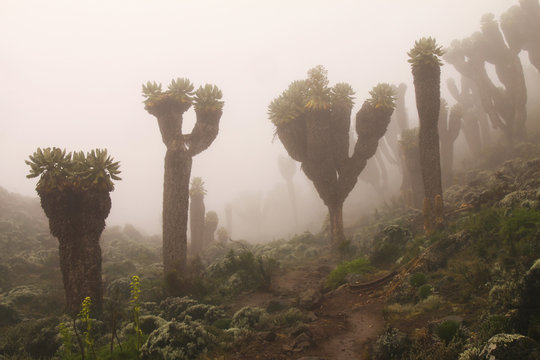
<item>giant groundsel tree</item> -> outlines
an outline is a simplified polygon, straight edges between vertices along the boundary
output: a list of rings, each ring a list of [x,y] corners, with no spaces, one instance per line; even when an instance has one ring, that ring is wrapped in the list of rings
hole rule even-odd
[[[439,57],[443,55],[443,49],[436,44],[436,40],[430,37],[418,40],[408,54],[412,69],[413,80],[420,126],[418,139],[421,169],[425,195],[424,204],[425,227],[427,232],[431,231],[435,224],[442,222],[442,187],[439,140],[438,125],[440,106],[440,67],[442,63]]]
[[[41,205],[48,219],[51,234],[59,240],[59,256],[66,301],[66,311],[71,314],[77,314],[84,298],[90,296],[95,309],[99,312],[102,304],[101,249],[99,243],[100,236],[105,227],[105,222],[111,207],[110,192],[114,190],[113,180],[119,180],[119,162],[114,162],[105,150],[93,150],[86,154],[82,152],[68,153],[58,148],[38,148],[26,162],[31,168],[28,178],[39,177],[36,189],[41,201]]]
[[[350,121],[354,93],[350,85],[340,82],[332,87],[328,86],[327,72],[321,65],[309,70],[307,79],[293,82],[280,96],[273,100],[269,106],[269,117],[276,127],[276,133],[289,155],[294,159],[302,163],[302,168],[306,175],[313,183],[319,195],[329,210],[332,242],[337,245],[344,240],[342,208],[344,201],[357,182],[358,177],[366,165],[367,160],[375,154],[379,139],[385,134],[394,106],[394,99],[391,87],[387,84],[380,84],[371,91],[371,99],[365,101],[356,116],[356,131],[358,136],[353,153],[349,157],[349,139]]]
[[[199,177],[194,177],[191,182],[191,187],[189,192],[190,196],[189,212],[191,239],[191,250],[194,255],[199,254],[203,248],[205,221],[205,210],[204,197],[206,193],[206,190],[204,186],[204,181]]]
[[[145,109],[157,119],[163,142],[167,148],[165,157],[163,201],[163,258],[165,274],[174,273],[180,273],[185,267],[187,255],[187,228],[189,189],[189,183],[193,157],[208,148],[217,136],[223,107],[222,92],[214,85],[205,85],[194,92],[194,87],[190,81],[182,77],[171,82],[166,91],[162,91],[162,87],[154,82],[149,82],[143,86],[143,92]],[[196,115],[196,122],[190,134],[182,133],[183,114],[189,109],[193,104]]]

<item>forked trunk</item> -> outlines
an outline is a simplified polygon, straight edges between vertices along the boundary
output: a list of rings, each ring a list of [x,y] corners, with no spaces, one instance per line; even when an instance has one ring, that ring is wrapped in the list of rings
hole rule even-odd
[[[185,267],[187,254],[187,227],[189,192],[189,185],[192,162],[192,158],[182,149],[168,149],[165,157],[164,180],[163,205],[163,254],[164,272],[167,274],[174,272],[181,274]]]

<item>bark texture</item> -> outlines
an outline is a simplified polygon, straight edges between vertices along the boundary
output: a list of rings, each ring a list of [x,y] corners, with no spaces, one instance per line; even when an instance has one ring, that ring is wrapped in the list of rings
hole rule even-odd
[[[76,191],[68,189],[45,192],[39,192],[42,207],[49,220],[51,234],[59,240],[59,255],[66,301],[66,312],[73,315],[77,314],[80,310],[82,301],[88,296],[92,299],[93,311],[101,313],[103,296],[102,285],[101,268],[102,260],[99,239],[105,227],[105,222],[111,207],[111,201],[108,191],[97,191],[93,190],[81,191]]]
[[[436,196],[442,197],[442,188],[441,173],[438,122],[440,106],[440,66],[434,62],[425,64],[421,66],[413,66],[413,73],[416,101],[420,124],[419,131],[419,147],[421,170],[425,196],[424,205],[426,221],[426,231],[430,232],[435,225],[435,219],[443,215],[434,213]]]
[[[157,118],[163,141],[167,148],[165,159],[164,174],[163,209],[163,261],[165,274],[174,273],[181,274],[185,269],[187,257],[187,228],[189,197],[189,186],[193,156],[208,148],[219,132],[219,121],[222,114],[222,110],[208,111],[196,111],[196,124],[190,134],[182,134],[183,113],[188,110],[191,104],[179,101],[164,94],[154,101],[146,105],[145,109]]]
[[[453,169],[454,147],[454,143],[458,136],[461,128],[462,111],[458,108],[452,108],[448,117],[448,110],[441,106],[438,125],[440,137],[441,157],[441,172],[443,189],[445,189],[453,184]]]
[[[194,255],[198,254],[202,251],[203,247],[204,238],[205,218],[205,211],[204,198],[202,194],[193,194],[190,196],[189,215],[190,222],[191,242],[191,249]]]

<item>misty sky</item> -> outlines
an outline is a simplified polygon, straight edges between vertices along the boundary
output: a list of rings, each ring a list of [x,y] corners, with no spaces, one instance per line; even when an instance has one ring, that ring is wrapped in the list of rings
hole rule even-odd
[[[36,179],[25,179],[29,167],[23,162],[38,147],[57,146],[72,151],[106,147],[116,160],[121,161],[122,178],[112,195],[113,204],[108,224],[133,223],[153,233],[160,233],[164,148],[155,118],[146,112],[142,103],[141,84],[149,80],[160,81],[165,89],[172,78],[187,77],[197,86],[212,83],[222,88],[225,104],[219,135],[209,149],[194,158],[192,176],[202,176],[207,188],[206,209],[221,212],[224,204],[243,191],[268,191],[282,180],[277,167],[277,156],[286,153],[278,140],[273,141],[274,129],[266,114],[268,104],[294,80],[305,78],[307,70],[319,64],[326,66],[331,84],[348,81],[356,92],[355,113],[373,86],[380,82],[408,84],[409,114],[413,122],[417,115],[413,102],[412,79],[406,53],[421,36],[434,36],[441,45],[448,46],[451,40],[468,36],[478,30],[481,15],[491,11],[497,17],[518,0],[466,0],[292,1],[154,1],[0,0],[0,185],[9,191],[34,196]],[[194,117],[192,108],[185,114],[184,131],[190,132]],[[452,74],[450,66],[444,65],[443,78]],[[305,176],[296,174],[296,182],[303,185]]]

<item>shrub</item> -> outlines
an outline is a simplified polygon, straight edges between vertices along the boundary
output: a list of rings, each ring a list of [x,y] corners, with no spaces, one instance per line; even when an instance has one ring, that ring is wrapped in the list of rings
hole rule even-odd
[[[410,341],[405,334],[394,328],[388,328],[385,332],[378,337],[374,345],[373,352],[373,358],[376,360],[399,360],[403,359],[410,345]]]
[[[480,357],[482,359],[513,360],[517,359],[524,360],[532,360],[540,358],[540,345],[529,337],[517,334],[506,334],[498,334],[490,338],[482,350]]]
[[[460,327],[460,325],[457,321],[451,320],[446,320],[437,325],[437,326],[435,331],[437,336],[443,341],[447,344],[454,339]]]
[[[493,336],[500,333],[504,333],[509,331],[510,326],[509,319],[502,315],[490,315],[486,320],[481,323],[479,331],[479,338],[482,343],[486,341]]]
[[[481,360],[480,356],[481,350],[481,349],[474,347],[470,347],[472,348],[467,349],[460,354],[458,360]]]
[[[165,319],[170,321],[174,318],[183,318],[182,314],[186,311],[188,307],[199,304],[198,302],[188,297],[168,297],[160,303],[159,307],[161,311],[159,316]]]
[[[187,316],[182,323],[174,321],[168,323],[162,326],[151,333],[146,342],[141,348],[140,355],[142,360],[164,360],[168,359],[187,360],[196,359],[201,353],[205,353],[210,345],[216,342],[215,336],[209,333],[201,323],[192,320]]]
[[[190,316],[194,320],[198,320],[207,324],[212,324],[217,320],[226,316],[224,312],[221,308],[211,305],[205,304],[197,304],[189,307],[185,310],[177,320],[182,320],[186,316]]]
[[[429,296],[433,294],[433,290],[432,286],[428,284],[424,284],[418,288],[418,294],[419,298],[423,300],[428,298]]]
[[[344,283],[346,275],[351,273],[360,274],[364,274],[373,271],[373,267],[369,265],[369,261],[365,258],[357,258],[357,259],[339,264],[332,272],[328,275],[326,283],[327,287],[331,288],[335,288]]]
[[[417,288],[427,283],[427,279],[426,275],[420,272],[412,274],[411,275],[409,278],[409,282],[411,285],[412,286]]]
[[[237,328],[244,328],[253,329],[262,322],[265,318],[267,314],[264,310],[258,307],[254,307],[246,306],[237,311],[233,316],[231,323],[231,326]]]
[[[275,316],[273,321],[277,326],[282,327],[282,326],[286,327],[290,327],[297,324],[305,321],[306,317],[304,313],[300,310],[298,308],[292,307],[280,313]]]

